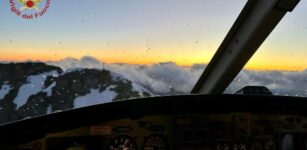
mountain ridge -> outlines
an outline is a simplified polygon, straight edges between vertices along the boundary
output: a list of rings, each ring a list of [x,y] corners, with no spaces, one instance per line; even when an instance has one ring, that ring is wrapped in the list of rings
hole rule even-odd
[[[147,97],[154,95],[152,92],[144,87],[125,78],[120,74],[103,69],[76,69],[65,71],[59,67],[49,65],[42,63],[37,63],[29,62],[27,63],[16,63],[0,64],[0,91],[0,123],[4,123],[17,120],[64,110],[113,101],[131,98]]]

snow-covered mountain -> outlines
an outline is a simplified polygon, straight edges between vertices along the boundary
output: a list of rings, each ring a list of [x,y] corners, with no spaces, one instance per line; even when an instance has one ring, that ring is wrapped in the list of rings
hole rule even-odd
[[[53,112],[103,103],[119,100],[131,98],[153,96],[152,92],[148,90],[140,84],[134,83],[126,79],[120,74],[102,69],[77,69],[65,70],[65,71],[58,67],[44,64],[45,63],[16,63],[0,64],[0,123],[4,123],[29,117],[51,113]]]

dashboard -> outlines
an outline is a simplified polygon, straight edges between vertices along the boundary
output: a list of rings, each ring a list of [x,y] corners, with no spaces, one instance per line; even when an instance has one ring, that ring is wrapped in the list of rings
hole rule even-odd
[[[215,96],[177,96],[173,97],[161,98],[142,100],[132,100],[90,107],[63,112],[22,121],[11,124],[0,126],[0,132],[5,134],[0,134],[0,148],[6,150],[117,150],[232,150],[282,150],[307,149],[307,118],[305,114],[306,106],[306,99],[294,98],[271,97],[267,96],[262,97],[256,96],[256,101],[249,99],[254,96],[222,96],[225,100],[212,100]],[[293,101],[288,104],[288,100]],[[231,103],[229,98],[232,98]]]
[[[149,116],[135,120],[127,119],[121,119],[67,131],[49,134],[43,139],[19,146],[19,148],[30,147],[29,150],[34,147],[38,150],[130,150],[169,150],[173,149],[180,150],[199,150],[203,149],[214,150],[276,150],[287,147],[287,150],[296,149],[307,149],[307,119],[293,116],[279,116],[257,115],[246,113],[235,113],[231,114],[209,115]]]
[[[233,113],[231,114],[207,115],[176,115],[154,116],[147,116],[143,118],[134,120],[128,119],[122,119],[106,122],[85,127],[56,133],[48,134],[45,138],[22,145],[15,149],[30,150],[121,150],[202,150],[206,149],[211,150],[275,150],[283,149],[287,150],[298,149],[307,149],[307,118],[293,116],[255,115],[248,113]]]

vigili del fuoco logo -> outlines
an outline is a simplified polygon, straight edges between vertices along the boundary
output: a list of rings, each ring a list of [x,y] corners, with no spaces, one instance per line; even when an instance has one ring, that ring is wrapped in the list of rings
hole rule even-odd
[[[47,11],[49,7],[50,3],[51,0],[9,0],[11,8],[11,11],[18,16],[25,19],[33,19],[38,18],[44,15]]]

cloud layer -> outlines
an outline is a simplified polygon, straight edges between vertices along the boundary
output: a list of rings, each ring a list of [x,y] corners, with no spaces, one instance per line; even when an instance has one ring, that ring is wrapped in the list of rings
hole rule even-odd
[[[104,68],[121,74],[126,78],[136,83],[139,83],[146,87],[155,93],[163,95],[179,93],[189,93],[197,81],[206,66],[203,64],[196,64],[190,67],[183,67],[171,62],[154,64],[155,65],[142,65],[120,64],[103,64],[93,57],[85,56],[79,60],[72,58],[68,58],[54,62],[48,62],[48,64],[59,66],[66,70],[72,68],[95,68],[100,69]],[[280,71],[255,71],[243,70],[231,84],[224,93],[233,93],[247,85],[260,85],[268,87],[274,94],[279,95],[302,96],[307,98],[307,70],[303,71],[290,72]]]
[[[290,72],[286,71],[254,71],[244,70],[240,72],[240,73],[236,78],[231,84],[226,91],[226,93],[232,93],[247,85],[258,85],[265,86],[271,90],[275,95],[298,96],[307,97],[307,70],[303,71],[294,71]]]
[[[172,93],[188,93],[197,81],[204,68],[204,65],[196,65],[192,67],[185,67],[179,66],[172,62],[162,63],[151,65],[142,65],[120,64],[103,64],[99,61],[94,58],[95,57],[85,56],[79,60],[72,58],[67,58],[59,61],[53,62],[48,62],[48,64],[53,65],[59,66],[65,70],[68,70],[74,68],[95,68],[100,69],[104,68],[113,72],[118,73],[122,75],[126,78],[136,83],[142,84],[145,87],[157,94],[161,94],[162,95]]]

